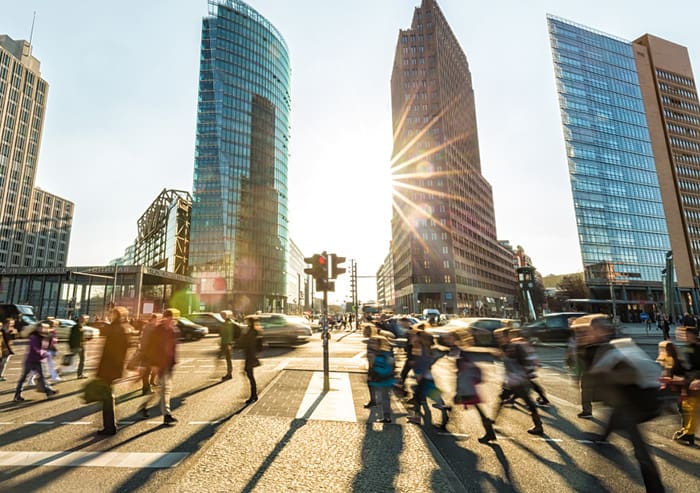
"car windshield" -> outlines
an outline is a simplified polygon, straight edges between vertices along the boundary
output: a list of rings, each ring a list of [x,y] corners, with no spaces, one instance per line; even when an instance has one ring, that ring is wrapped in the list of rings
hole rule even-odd
[[[182,317],[178,319],[178,321],[179,323],[185,326],[194,326],[197,324],[195,324],[190,320],[186,318]]]
[[[32,307],[28,305],[16,305],[17,309],[19,313],[34,317],[34,313]]]

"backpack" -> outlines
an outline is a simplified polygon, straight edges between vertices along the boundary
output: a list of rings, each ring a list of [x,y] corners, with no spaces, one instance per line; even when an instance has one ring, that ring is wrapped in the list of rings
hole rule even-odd
[[[394,371],[394,367],[393,363],[386,354],[380,353],[375,356],[374,362],[371,371],[372,381],[384,381],[389,379],[393,377]]]

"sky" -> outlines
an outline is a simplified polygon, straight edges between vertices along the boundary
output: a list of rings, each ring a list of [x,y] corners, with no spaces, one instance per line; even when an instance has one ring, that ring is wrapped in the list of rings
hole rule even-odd
[[[29,39],[33,12],[37,13],[33,37],[34,55],[40,60],[42,76],[50,86],[36,185],[76,203],[68,265],[101,265],[120,255],[136,236],[136,220],[164,188],[192,190],[201,21],[207,11],[206,0],[122,0],[118,2],[93,2],[85,0],[0,0],[0,32],[17,39]],[[248,2],[279,29],[289,46],[292,66],[292,103],[289,178],[290,235],[306,257],[324,250],[357,260],[360,279],[360,300],[375,298],[374,276],[389,251],[391,207],[390,161],[392,148],[390,77],[399,29],[409,28],[417,0],[376,0],[368,3],[345,0],[252,0]],[[648,32],[688,47],[692,64],[700,55],[700,1],[676,1],[661,9],[658,1],[634,0],[495,0],[488,2],[444,0],[438,2],[469,60],[475,96],[482,172],[493,188],[498,238],[523,246],[542,275],[570,273],[582,270],[545,14],[550,13],[631,41]],[[337,300],[349,293],[349,275],[338,281]]]

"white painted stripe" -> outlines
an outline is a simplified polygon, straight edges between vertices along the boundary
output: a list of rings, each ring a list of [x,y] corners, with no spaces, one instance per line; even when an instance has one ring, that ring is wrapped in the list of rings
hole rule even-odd
[[[564,441],[562,439],[554,438],[530,438],[533,440],[543,441],[550,442],[560,442]]]
[[[221,420],[217,420],[213,421],[191,421],[187,424],[195,425],[212,424],[217,424],[221,422]]]
[[[14,422],[0,422],[0,425],[9,425],[14,424]]]
[[[24,424],[30,424],[47,425],[51,425],[56,423],[53,421],[29,421]]]
[[[200,368],[213,368],[216,366],[214,365],[199,365]]]
[[[64,421],[66,422],[61,422],[61,424],[66,425],[91,425],[92,423],[92,421]]]
[[[108,452],[63,452],[59,451],[53,452],[0,452],[0,466],[42,466],[65,467],[108,467],[131,468],[168,468],[176,466],[190,454],[187,453],[142,453],[132,452],[128,453]]]
[[[274,369],[273,371],[279,371],[284,370],[287,366],[289,364],[290,360],[289,358],[282,360]]]
[[[466,434],[455,433],[443,432],[438,432],[437,435],[448,436],[461,437],[465,438],[469,438],[470,435]]]
[[[365,357],[366,357],[366,351],[361,351],[352,357],[351,359],[355,360],[359,360]]]
[[[570,408],[579,409],[581,405],[571,403],[568,401],[557,397],[551,394],[546,395],[550,401],[560,406],[568,407]]]
[[[323,394],[323,372],[314,372],[311,378],[305,394],[295,418],[301,418],[323,420],[357,422],[351,387],[348,373],[331,372],[329,376],[330,389],[327,393]],[[313,410],[310,409],[315,406]]]
[[[178,365],[179,368],[193,368],[196,366],[194,365]]]
[[[147,421],[147,424],[163,424],[163,422],[161,421]]]
[[[207,374],[211,373],[211,370],[198,370],[191,373],[200,374]]]

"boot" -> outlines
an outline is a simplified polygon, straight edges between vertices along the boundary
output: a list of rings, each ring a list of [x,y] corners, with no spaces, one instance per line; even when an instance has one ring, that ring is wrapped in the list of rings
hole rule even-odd
[[[493,426],[493,421],[487,418],[482,419],[482,423],[485,429],[486,433],[484,436],[479,438],[478,441],[481,443],[487,443],[493,441],[497,439]]]
[[[537,435],[543,435],[544,433],[541,420],[538,414],[534,413],[532,417],[534,425],[534,426],[526,431],[530,434]]]

